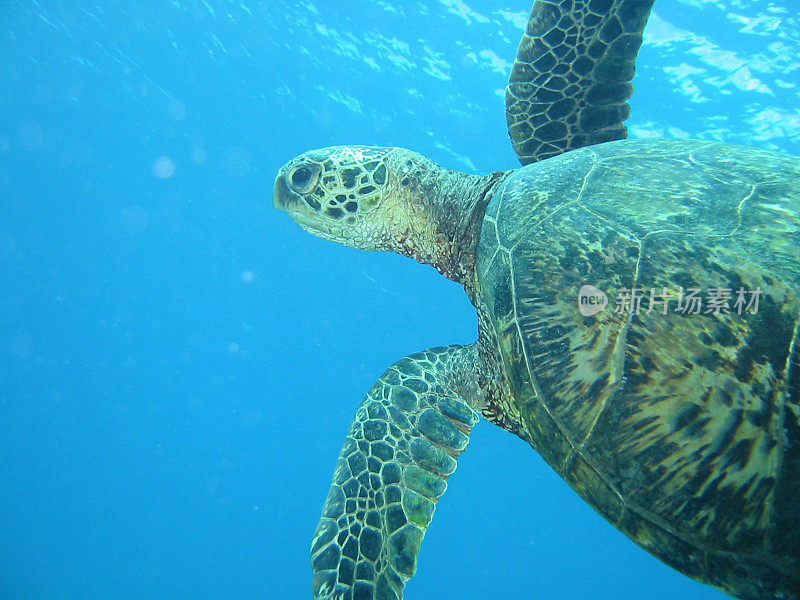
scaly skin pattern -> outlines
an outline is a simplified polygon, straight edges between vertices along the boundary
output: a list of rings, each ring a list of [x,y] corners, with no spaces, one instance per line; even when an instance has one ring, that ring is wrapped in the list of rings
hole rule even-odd
[[[486,209],[477,254],[477,287],[512,395],[495,399],[494,413],[513,416],[510,423],[585,500],[644,549],[687,575],[745,600],[800,600],[800,159],[758,150],[698,141],[630,140],[577,150],[521,169],[505,180]],[[723,312],[677,313],[677,291],[682,288],[745,290],[762,290],[758,312]],[[615,312],[615,298],[631,289],[674,292],[666,315],[660,304],[651,311],[645,299],[639,312]],[[612,306],[588,318],[578,310],[578,290],[588,283],[607,293]]]
[[[525,33],[521,40],[506,91],[506,116],[512,142],[522,164],[543,160],[573,149],[625,138],[628,132],[622,123],[631,115],[627,101],[634,91],[631,84],[635,71],[635,60],[642,42],[642,33],[655,0],[538,0],[534,4]]]
[[[446,489],[446,480],[456,469],[456,459],[467,447],[469,433],[479,417],[471,407],[483,404],[476,378],[478,369],[476,345],[432,349],[407,357],[389,368],[373,387],[358,409],[340,455],[329,494],[312,544],[313,594],[316,599],[345,600],[398,600],[402,598],[404,583],[415,573],[417,556],[425,532],[433,516],[435,505]]]

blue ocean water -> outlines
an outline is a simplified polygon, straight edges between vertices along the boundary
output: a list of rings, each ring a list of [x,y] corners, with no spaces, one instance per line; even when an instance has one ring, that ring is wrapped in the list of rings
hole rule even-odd
[[[5,0],[0,7],[0,600],[112,598],[231,599],[310,597],[309,546],[340,447],[357,404],[387,365],[421,348],[474,341],[477,319],[462,290],[428,268],[398,256],[356,251],[313,238],[271,208],[272,180],[281,163],[307,149],[341,143],[406,146],[456,170],[483,172],[517,167],[506,133],[501,92],[530,6],[524,1],[441,0],[437,2],[188,0],[115,2]],[[646,554],[587,507],[524,442],[488,423],[478,426],[425,539],[416,577],[408,584],[406,598],[721,599],[723,594],[687,579]],[[800,31],[794,0],[658,0],[640,56],[630,129],[632,136],[702,137],[800,154]]]

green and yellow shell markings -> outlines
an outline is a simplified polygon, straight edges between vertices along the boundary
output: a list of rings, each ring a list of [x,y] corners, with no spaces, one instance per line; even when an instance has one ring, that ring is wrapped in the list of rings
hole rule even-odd
[[[548,160],[510,178],[486,211],[477,261],[481,286],[514,399],[509,412],[541,454],[586,500],[642,546],[685,573],[742,594],[749,583],[800,570],[800,528],[795,501],[800,493],[800,379],[798,331],[800,327],[800,196],[800,167],[794,159],[702,142],[629,142],[599,147]],[[584,317],[576,305],[577,290],[589,283],[613,298],[625,289],[670,290],[705,288],[760,290],[763,299],[757,313],[614,314],[612,309]],[[735,561],[748,563],[749,575],[735,575]],[[537,215],[520,218],[527,206]],[[494,420],[507,425],[501,413]]]

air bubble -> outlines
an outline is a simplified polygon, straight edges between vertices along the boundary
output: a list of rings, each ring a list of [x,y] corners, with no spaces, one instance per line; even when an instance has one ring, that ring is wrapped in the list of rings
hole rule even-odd
[[[172,177],[176,170],[176,166],[173,160],[167,156],[161,156],[154,161],[152,169],[154,176],[160,179],[168,179]]]

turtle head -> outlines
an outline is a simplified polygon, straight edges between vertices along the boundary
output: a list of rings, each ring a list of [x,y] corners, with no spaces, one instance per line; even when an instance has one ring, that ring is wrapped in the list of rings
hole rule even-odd
[[[398,148],[347,146],[337,146],[310,151],[295,158],[281,168],[276,179],[273,199],[275,207],[284,211],[304,229],[312,234],[347,245],[370,250],[393,250],[398,240],[408,235],[411,230],[418,231],[425,228],[424,208],[405,188],[410,186],[407,178],[404,184],[396,163],[428,161],[418,154]]]
[[[395,251],[435,267],[449,278],[462,282],[472,269],[476,226],[499,174],[482,177],[444,169],[418,153],[399,148],[351,146],[337,146],[307,152],[290,161],[279,170],[274,186],[274,206],[288,214],[305,230],[317,236],[362,249]]]

